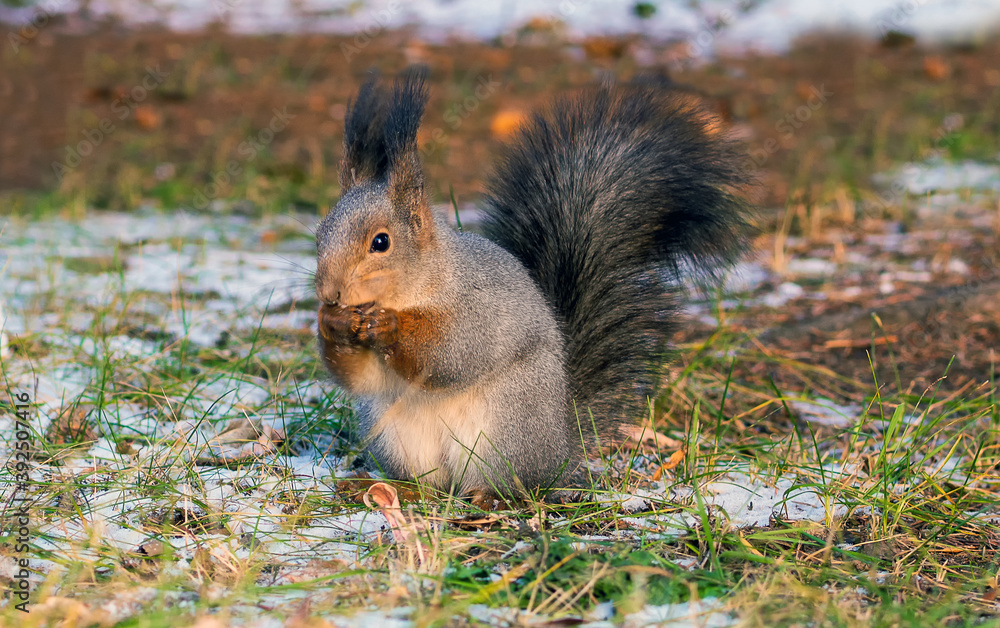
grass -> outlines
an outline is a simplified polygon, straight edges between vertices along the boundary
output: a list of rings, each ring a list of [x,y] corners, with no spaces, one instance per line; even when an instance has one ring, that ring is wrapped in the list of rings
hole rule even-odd
[[[237,309],[226,342],[207,347],[187,337],[218,295],[130,291],[124,287],[130,261],[66,264],[75,276],[103,274],[122,284],[83,307],[94,323],[79,329],[80,304],[57,282],[26,305],[57,314],[57,321],[15,339],[19,357],[3,366],[8,389],[32,388],[31,373],[79,382],[67,398],[48,397],[44,385],[34,392],[41,413],[55,420],[33,439],[31,563],[40,570],[32,585],[32,615],[23,616],[8,604],[0,617],[24,625],[169,625],[274,618],[301,621],[400,608],[419,625],[438,625],[518,609],[522,617],[639,617],[644,608],[709,599],[704,615],[748,625],[982,625],[995,623],[1000,510],[995,389],[987,386],[955,395],[932,387],[916,396],[877,379],[858,381],[762,350],[725,322],[707,337],[681,345],[675,375],[651,409],[650,424],[672,444],[605,454],[607,467],[572,504],[533,503],[521,509],[485,514],[454,498],[433,495],[419,486],[397,485],[415,535],[395,545],[384,521],[325,467],[312,477],[311,462],[323,462],[342,475],[351,469],[350,406],[334,388],[323,385],[310,331],[265,326],[268,315],[302,311],[294,304],[268,314],[258,308]],[[238,461],[205,463],[206,447],[233,421],[282,429],[274,452]],[[787,371],[810,378],[816,390],[838,390],[861,404],[844,427],[832,427],[802,419],[795,403],[817,397],[808,390],[786,391],[778,385]],[[725,502],[727,485],[748,485],[758,493]],[[149,317],[170,312],[183,325],[169,332]],[[875,345],[872,361],[888,361],[890,345]],[[764,519],[747,526],[746,500]],[[624,510],[629,495],[641,498],[637,513]],[[747,378],[747,363],[772,375]],[[16,555],[10,535],[2,550],[8,560]]]

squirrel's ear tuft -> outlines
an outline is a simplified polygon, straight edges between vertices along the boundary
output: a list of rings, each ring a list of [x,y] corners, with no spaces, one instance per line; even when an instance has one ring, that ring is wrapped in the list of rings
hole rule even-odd
[[[423,175],[417,145],[417,134],[428,98],[428,89],[426,85],[427,70],[423,67],[415,67],[408,70],[396,80],[393,88],[391,102],[385,118],[385,138],[388,157],[388,185],[391,202],[419,230],[430,218],[428,203],[425,196]]]
[[[385,89],[379,82],[378,74],[373,71],[360,90],[354,104],[348,103],[348,111],[345,117],[344,157],[339,174],[339,178],[342,191],[346,191],[363,181],[371,179],[380,179],[386,176],[389,165],[389,159],[384,128],[386,115]]]
[[[395,166],[397,161],[405,159],[407,154],[416,151],[416,142],[417,134],[429,95],[426,83],[427,69],[421,65],[410,68],[397,78],[394,84],[385,123],[385,138],[390,170]]]
[[[390,93],[379,81],[378,75],[373,72],[362,87],[353,105],[349,105],[345,123],[345,155],[340,172],[340,188],[345,192],[359,183],[369,180],[385,180],[388,184],[391,203],[418,229],[430,216],[424,192],[424,181],[417,146],[417,134],[429,95],[426,83],[427,70],[423,67],[412,67],[397,78]]]

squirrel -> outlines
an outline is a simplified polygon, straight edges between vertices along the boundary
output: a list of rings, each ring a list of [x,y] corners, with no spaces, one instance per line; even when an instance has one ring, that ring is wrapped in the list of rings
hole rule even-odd
[[[335,382],[355,397],[368,463],[391,479],[417,479],[484,505],[532,498],[581,474],[587,455],[604,439],[621,440],[620,428],[643,417],[658,383],[675,323],[681,271],[715,279],[750,249],[753,209],[742,193],[749,182],[736,150],[692,97],[652,85],[607,83],[558,100],[549,108],[533,114],[505,147],[485,188],[483,235],[456,231],[430,207],[418,151],[417,134],[429,95],[425,69],[409,69],[387,87],[372,73],[345,115],[344,157],[339,174],[342,196],[316,229],[319,351]]]

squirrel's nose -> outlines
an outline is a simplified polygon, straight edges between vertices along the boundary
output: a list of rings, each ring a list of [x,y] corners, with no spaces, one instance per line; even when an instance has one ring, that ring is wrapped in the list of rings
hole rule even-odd
[[[329,298],[329,296],[319,295],[320,300],[324,303],[328,305],[336,306],[340,303],[341,293],[342,292],[338,291],[334,294],[333,298]]]
[[[336,285],[330,280],[321,276],[317,276],[316,287],[316,294],[318,299],[324,303],[334,305],[340,302],[341,292],[340,286]]]

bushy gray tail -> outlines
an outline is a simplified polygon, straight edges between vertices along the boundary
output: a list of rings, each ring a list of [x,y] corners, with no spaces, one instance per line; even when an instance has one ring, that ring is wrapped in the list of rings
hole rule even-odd
[[[515,255],[528,268],[559,314],[567,342],[569,374],[575,403],[586,432],[590,430],[589,409],[601,436],[614,436],[623,420],[634,420],[644,415],[646,398],[655,392],[672,326],[676,287],[672,286],[681,267],[713,279],[748,250],[752,219],[749,206],[738,194],[748,183],[734,147],[713,128],[713,121],[691,98],[656,87],[604,86],[577,97],[558,100],[550,110],[536,114],[506,148],[487,187],[485,229],[487,236]]]

